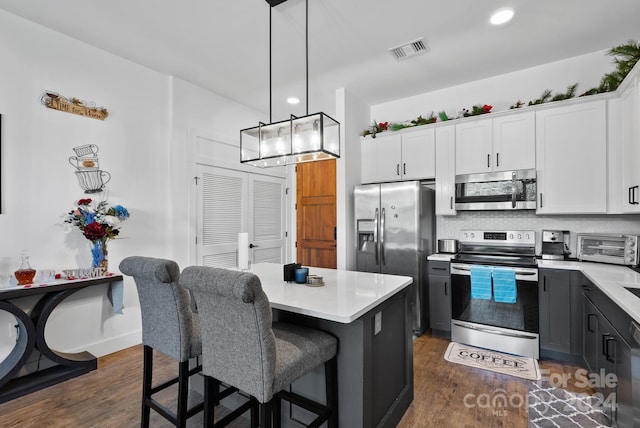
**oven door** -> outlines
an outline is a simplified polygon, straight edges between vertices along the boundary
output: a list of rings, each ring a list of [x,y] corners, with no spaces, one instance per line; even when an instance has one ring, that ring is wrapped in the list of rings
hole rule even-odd
[[[538,269],[527,267],[514,267],[506,268],[515,270],[516,284],[516,303],[510,303],[496,302],[493,297],[489,299],[477,299],[471,297],[471,265],[462,263],[451,263],[452,321],[452,340],[467,344],[535,358],[539,358],[539,311],[538,288]]]

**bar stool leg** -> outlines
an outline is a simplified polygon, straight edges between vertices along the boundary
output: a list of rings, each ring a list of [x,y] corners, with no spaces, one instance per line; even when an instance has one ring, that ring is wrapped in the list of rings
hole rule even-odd
[[[215,381],[212,377],[208,376],[204,376],[204,427],[213,427],[214,421],[214,414],[215,402],[217,399],[217,394],[215,394],[216,386]]]
[[[176,424],[178,428],[186,428],[187,413],[189,382],[189,360],[179,363],[178,398],[178,402],[176,414]]]
[[[275,428],[280,428],[281,426],[281,398],[276,395],[272,398],[272,402],[273,426]]]
[[[260,428],[272,428],[272,411],[271,407],[272,401],[265,403],[259,403],[260,421]]]
[[[150,393],[152,385],[153,359],[153,349],[150,347],[145,345],[143,349],[143,380],[142,403],[142,409],[141,428],[149,428],[150,420],[150,408],[147,403],[147,400],[150,399]]]

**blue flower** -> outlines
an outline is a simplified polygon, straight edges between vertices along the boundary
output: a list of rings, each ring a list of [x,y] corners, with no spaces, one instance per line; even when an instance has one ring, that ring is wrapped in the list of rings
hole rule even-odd
[[[129,213],[127,209],[121,205],[117,205],[113,207],[113,208],[115,212],[115,216],[121,219],[126,219],[129,217]]]

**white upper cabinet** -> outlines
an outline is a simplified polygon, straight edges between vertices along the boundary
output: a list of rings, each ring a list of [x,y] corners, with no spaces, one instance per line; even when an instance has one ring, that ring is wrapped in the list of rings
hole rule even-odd
[[[492,171],[492,123],[490,119],[480,119],[455,125],[455,134],[456,174],[484,173]]]
[[[535,169],[535,113],[532,111],[498,117],[493,119],[493,135],[494,171],[507,171],[527,169]]]
[[[501,116],[494,118],[485,118],[463,123],[456,126],[456,174],[463,174],[508,171],[535,168],[535,113],[531,111]]]
[[[417,131],[402,133],[397,132],[385,134],[379,134],[374,138],[362,138],[361,145],[362,162],[361,167],[361,183],[383,182],[435,178],[435,131],[432,127]]]
[[[436,206],[435,211],[437,215],[456,215],[455,202],[455,134],[455,125],[442,126],[437,127],[435,131],[435,148],[436,168],[435,172],[436,182],[436,194],[435,192]]]
[[[606,213],[607,207],[607,135],[606,100],[584,102],[536,111],[536,153],[538,200],[537,214],[569,214]]]
[[[620,137],[622,156],[622,210],[626,213],[633,213],[640,212],[640,105],[640,86],[636,77],[631,80],[630,85],[622,92],[620,100]]]

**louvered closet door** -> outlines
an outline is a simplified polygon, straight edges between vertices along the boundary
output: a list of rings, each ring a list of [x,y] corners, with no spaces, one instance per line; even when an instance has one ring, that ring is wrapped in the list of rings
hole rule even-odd
[[[250,175],[249,180],[249,198],[250,202],[249,235],[250,242],[256,246],[252,249],[253,255],[252,259],[254,263],[268,262],[283,263],[285,256],[285,200],[284,195],[285,183],[284,179],[257,175]]]
[[[267,262],[281,263],[284,259],[285,241],[285,209],[284,192],[285,180],[205,165],[198,165],[199,183],[198,187],[197,228],[197,242],[196,246],[197,264],[217,267],[232,268],[237,266],[237,241],[239,232],[249,232],[249,241],[255,248],[249,250],[249,258],[252,263]]]
[[[248,182],[246,173],[203,165],[198,165],[199,182],[198,190],[197,233],[197,264],[207,266],[230,268],[237,266],[237,247],[238,233],[246,230]]]

